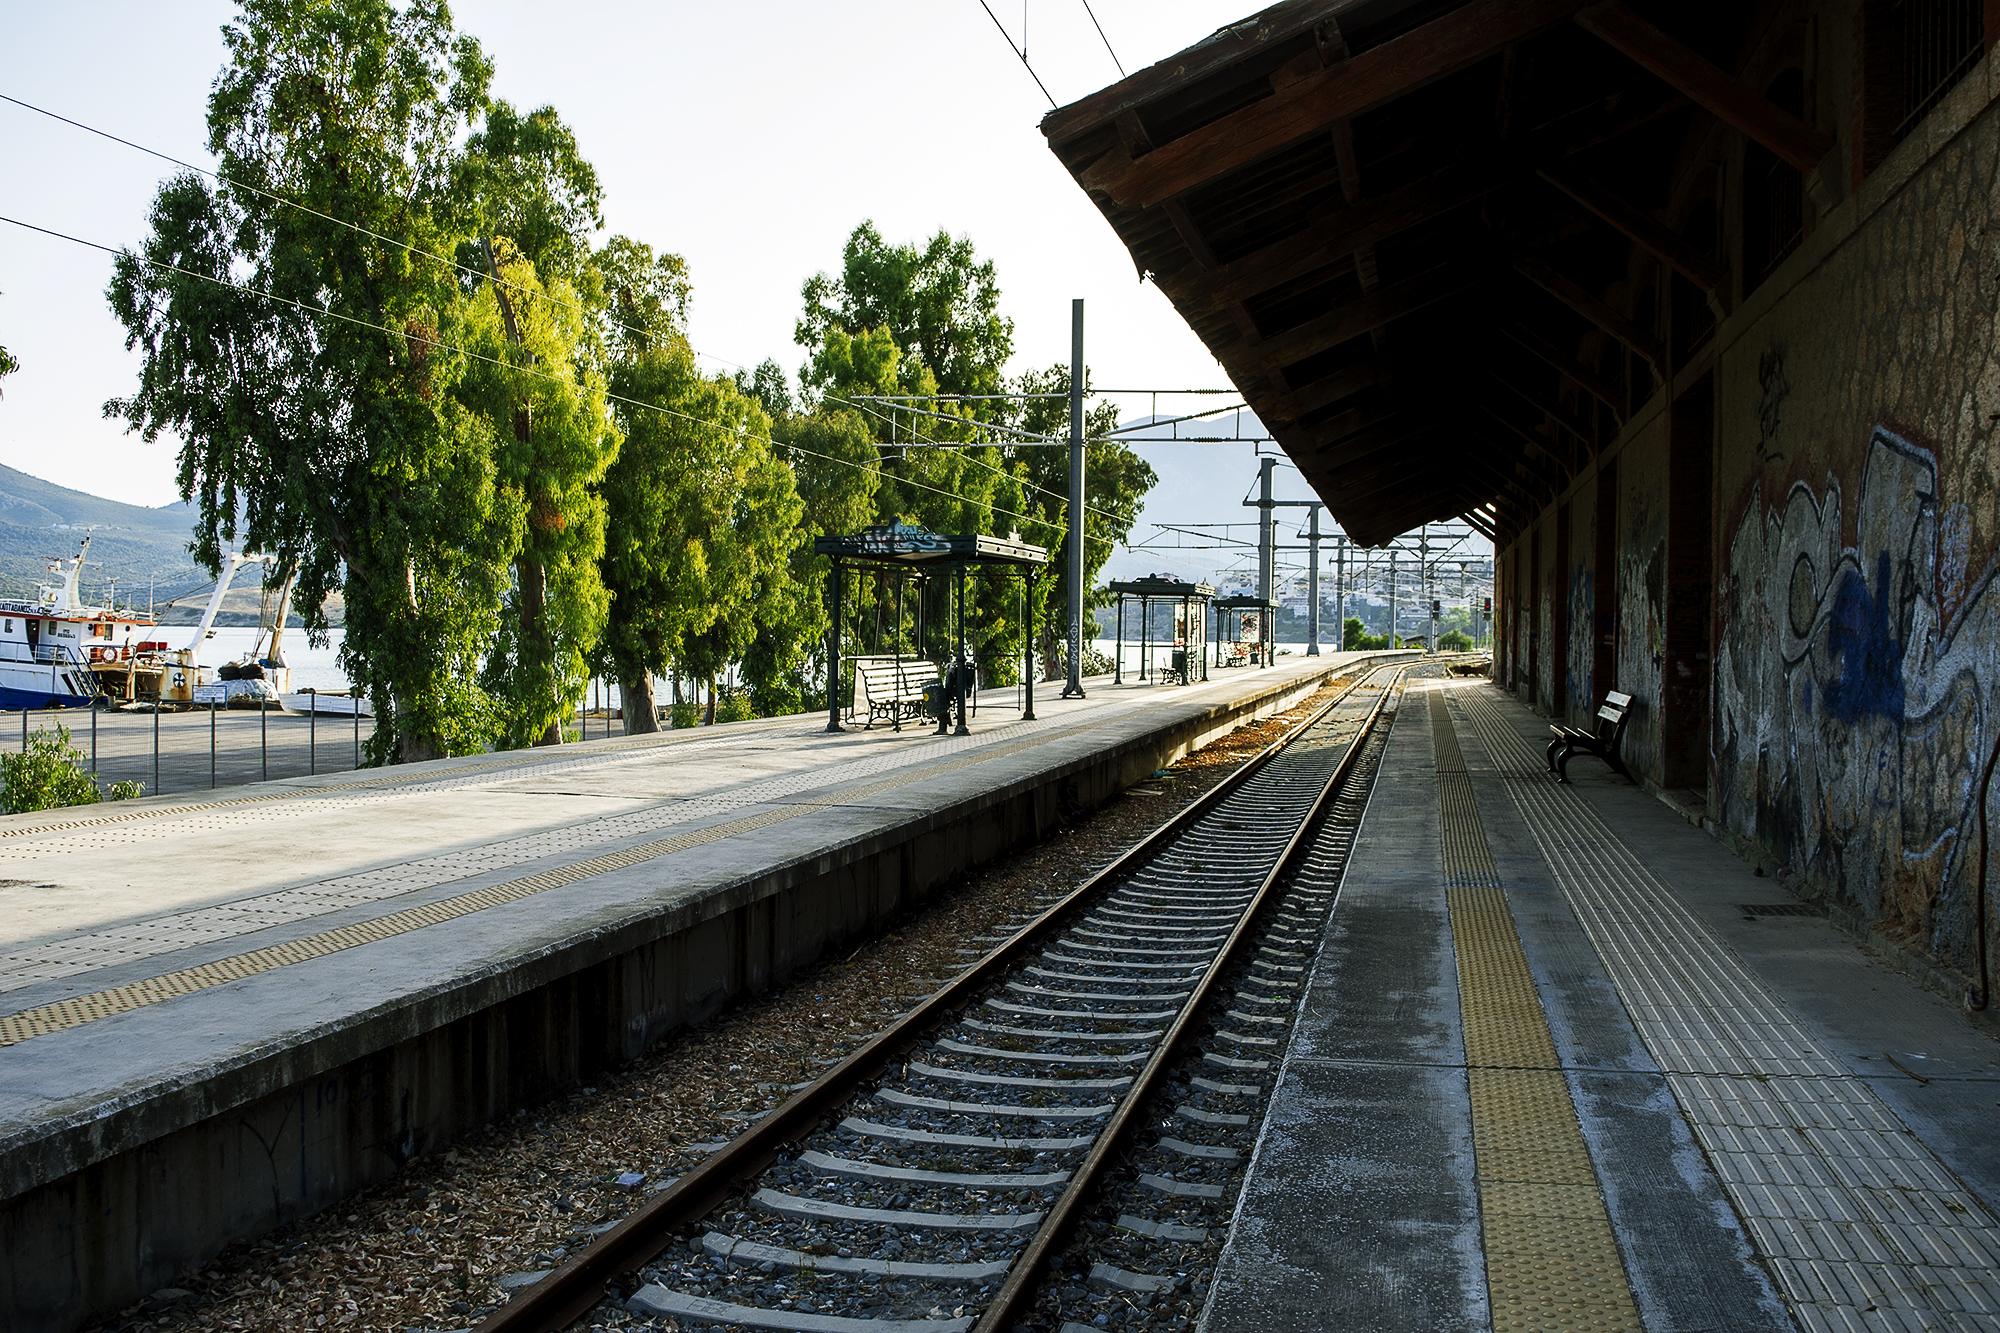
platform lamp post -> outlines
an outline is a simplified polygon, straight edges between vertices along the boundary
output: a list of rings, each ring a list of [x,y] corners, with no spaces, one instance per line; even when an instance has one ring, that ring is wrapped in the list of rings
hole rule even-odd
[[[1084,610],[1084,523],[1085,519],[1084,368],[1083,348],[1084,302],[1079,298],[1072,301],[1072,350],[1069,389],[1070,427],[1065,586],[1067,595],[1068,675],[1061,698],[1085,698],[1081,680]]]

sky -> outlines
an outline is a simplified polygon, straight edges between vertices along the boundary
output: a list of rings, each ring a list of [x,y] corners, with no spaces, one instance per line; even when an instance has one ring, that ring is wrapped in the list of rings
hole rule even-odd
[[[1003,312],[1015,321],[1015,370],[1067,361],[1071,298],[1086,301],[1085,350],[1095,384],[1123,388],[1225,388],[1229,380],[1158,289],[1139,280],[1127,251],[1051,153],[1036,126],[1050,105],[978,0],[769,0],[765,3],[461,0],[452,8],[458,28],[479,38],[496,65],[495,93],[523,107],[553,105],[571,126],[605,186],[605,226],[686,257],[694,283],[690,338],[717,370],[774,357],[794,375],[804,356],[791,338],[805,278],[837,267],[844,239],[866,217],[891,241],[920,241],[941,228],[967,236],[997,267]],[[71,487],[150,506],[175,500],[174,441],[144,442],[100,415],[104,400],[131,391],[138,366],[104,300],[109,256],[0,224],[0,340],[23,365],[0,385],[0,462]],[[219,30],[235,6],[206,0],[96,0],[17,7],[0,58],[0,91],[203,166],[206,95],[224,59]],[[168,164],[0,102],[0,213],[112,246],[136,244]],[[1116,81],[1120,74],[1079,0],[988,0],[1028,59],[1057,101],[1066,103]],[[1151,522],[1240,522],[1254,516],[1236,503],[1257,476],[1251,445],[1178,446],[1157,453],[1165,483],[1133,540],[1152,532]],[[1130,72],[1170,55],[1257,7],[1252,0],[1092,0],[1115,55]],[[1121,556],[1114,571],[1213,569],[1217,552]],[[1279,494],[1310,495],[1294,469],[1279,468]],[[1119,400],[1128,419],[1154,409],[1149,398]]]

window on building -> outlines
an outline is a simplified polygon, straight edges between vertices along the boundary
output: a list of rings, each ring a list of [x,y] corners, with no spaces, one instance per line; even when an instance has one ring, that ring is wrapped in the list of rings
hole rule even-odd
[[[1875,168],[1978,62],[1984,51],[1984,0],[1867,0],[1862,15],[1862,149],[1864,170]]]

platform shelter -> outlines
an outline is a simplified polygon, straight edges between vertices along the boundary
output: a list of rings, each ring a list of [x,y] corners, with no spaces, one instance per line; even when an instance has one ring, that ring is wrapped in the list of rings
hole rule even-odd
[[[816,538],[814,552],[829,557],[828,600],[831,622],[828,639],[828,732],[842,731],[840,642],[846,580],[857,571],[886,572],[896,580],[899,609],[904,583],[915,580],[919,587],[932,576],[946,576],[951,592],[950,632],[951,658],[935,683],[938,689],[937,734],[969,734],[967,706],[977,678],[967,650],[965,625],[966,571],[973,566],[996,566],[1018,570],[1024,579],[1024,601],[1032,607],[1034,583],[1049,560],[1046,549],[1017,539],[983,534],[941,535],[920,526],[899,522],[871,527],[850,535]],[[1031,635],[1022,668],[1025,686],[1023,719],[1034,721],[1033,681],[1035,665]],[[900,634],[895,637],[896,683],[902,689]],[[956,728],[951,727],[948,712],[956,708]]]
[[[1270,666],[1274,651],[1277,603],[1249,594],[1242,594],[1215,599],[1212,604],[1215,612],[1214,660],[1217,666],[1248,665],[1263,667]]]
[[[1157,572],[1137,579],[1111,582],[1109,589],[1116,599],[1116,636],[1114,642],[1114,683],[1124,683],[1124,650],[1127,604],[1136,600],[1138,607],[1140,681],[1173,678],[1183,685],[1208,678],[1208,662],[1204,643],[1198,644],[1198,639],[1205,639],[1209,603],[1214,599],[1215,587],[1205,582],[1192,582]],[[1172,649],[1167,667],[1156,668],[1152,659],[1153,606],[1160,602],[1176,608],[1173,633],[1163,643]]]

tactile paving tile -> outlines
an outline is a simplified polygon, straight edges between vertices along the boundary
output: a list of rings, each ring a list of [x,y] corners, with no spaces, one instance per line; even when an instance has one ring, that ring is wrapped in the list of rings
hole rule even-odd
[[[1450,716],[1435,691],[1425,691],[1424,699],[1431,719],[1439,800],[1444,882],[1450,887],[1499,885],[1498,872],[1480,822],[1475,796]]]
[[[1614,983],[1642,1040],[1663,1072],[1697,1140],[1800,1322],[1809,1329],[2000,1328],[2000,1226],[1874,1093],[1811,1040],[1789,1009],[1760,985],[1720,940],[1683,908],[1577,792],[1548,780],[1538,756],[1480,685],[1451,688],[1449,707],[1474,727]]]
[[[1045,744],[1050,733],[1038,732],[1012,742],[959,746],[956,757],[926,764],[920,756],[897,765],[893,775],[870,783],[840,784],[841,765],[811,773],[810,790],[822,792],[837,784],[837,800],[802,800],[713,826],[596,855],[532,875],[346,926],[79,996],[0,1015],[0,1048],[292,964],[395,936],[691,848],[868,797]],[[186,945],[185,937],[135,953],[89,934],[36,950],[37,960],[72,954],[81,972]],[[202,911],[232,919],[231,936],[300,919],[261,898]],[[638,815],[613,816],[568,830],[526,836],[544,852],[562,835],[587,829],[630,837],[632,821],[649,813],[679,821],[685,802],[670,802]],[[432,859],[445,864],[448,878],[460,878],[516,862],[496,844],[478,853],[447,853]],[[1086,715],[1091,726],[1103,725],[1103,715]],[[794,777],[787,783],[795,790],[803,784]]]
[[[1502,890],[1494,887],[1447,888],[1458,975],[1486,1268],[1494,1330],[1637,1330],[1641,1325],[1607,1212],[1538,995]]]

